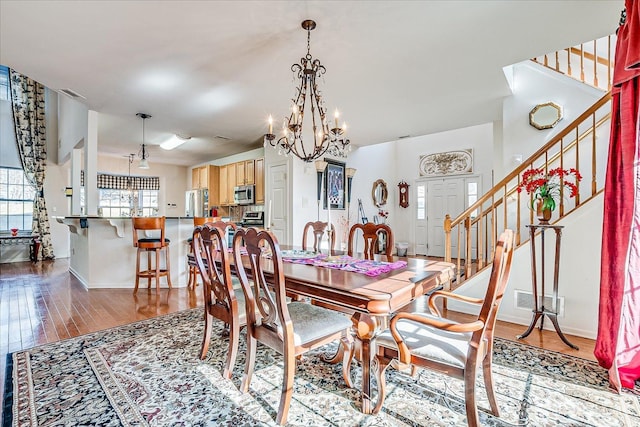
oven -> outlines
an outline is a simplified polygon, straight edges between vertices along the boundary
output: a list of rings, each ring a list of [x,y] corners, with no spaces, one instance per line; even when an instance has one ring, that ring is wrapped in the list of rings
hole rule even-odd
[[[264,228],[264,211],[251,211],[249,212],[245,212],[240,222],[236,224],[242,227],[253,227]]]

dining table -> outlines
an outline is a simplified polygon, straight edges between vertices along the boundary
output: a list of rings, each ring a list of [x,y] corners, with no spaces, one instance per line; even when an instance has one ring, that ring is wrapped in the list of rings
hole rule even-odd
[[[448,289],[455,272],[454,264],[442,261],[414,258],[402,258],[377,255],[374,260],[393,265],[394,269],[374,275],[369,275],[360,271],[346,271],[337,267],[320,266],[303,262],[298,259],[286,259],[286,252],[293,249],[288,246],[281,246],[284,254],[283,269],[287,294],[310,298],[313,302],[323,304],[351,314],[358,358],[362,366],[361,407],[363,413],[370,414],[372,409],[371,394],[371,378],[372,360],[375,350],[375,337],[387,328],[390,318],[397,312],[418,298],[439,287]]]

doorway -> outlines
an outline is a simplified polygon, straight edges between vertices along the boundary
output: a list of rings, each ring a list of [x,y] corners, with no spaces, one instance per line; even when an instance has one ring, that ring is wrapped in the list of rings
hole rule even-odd
[[[269,164],[268,174],[269,192],[270,193],[265,206],[267,219],[265,221],[271,220],[271,224],[265,223],[265,227],[269,227],[272,232],[281,244],[288,244],[289,232],[288,232],[290,225],[287,221],[289,209],[289,200],[288,167],[288,163]]]
[[[444,221],[447,213],[452,219],[456,217],[477,200],[480,183],[480,176],[468,176],[464,177],[458,177],[416,180],[414,194],[416,198],[415,229],[415,254],[437,257],[444,257],[445,251],[445,242]],[[452,236],[452,254],[457,253],[457,236]]]

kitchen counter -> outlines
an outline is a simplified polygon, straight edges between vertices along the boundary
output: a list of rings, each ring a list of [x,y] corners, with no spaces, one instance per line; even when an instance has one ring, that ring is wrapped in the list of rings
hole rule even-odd
[[[135,288],[136,249],[133,245],[133,231],[130,217],[70,216],[65,217],[53,217],[56,221],[69,227],[70,233],[70,271],[86,288]],[[193,234],[193,217],[166,217],[165,234],[170,241],[171,280],[174,287],[186,287],[188,279],[188,270],[186,262],[186,255],[188,251],[187,239]],[[166,287],[166,282],[161,279],[161,287]],[[144,266],[147,257],[142,257],[141,261]],[[143,281],[140,286],[142,290],[147,282]]]

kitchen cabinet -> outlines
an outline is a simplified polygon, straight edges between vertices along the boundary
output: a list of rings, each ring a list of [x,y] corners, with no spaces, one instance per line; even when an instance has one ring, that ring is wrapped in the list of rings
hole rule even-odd
[[[220,205],[225,206],[229,206],[229,194],[228,175],[227,170],[229,165],[224,165],[219,167],[219,199]]]
[[[229,197],[228,205],[235,205],[234,200],[234,189],[236,185],[237,167],[238,166],[234,163],[227,165],[227,190]]]
[[[264,157],[259,159],[255,159],[254,168],[255,194],[255,204],[265,204],[265,198],[264,181],[265,177],[264,172]]]
[[[251,185],[255,184],[255,174],[254,167],[255,161],[252,159],[236,163],[236,185]]]
[[[218,206],[220,205],[220,183],[219,185],[220,177],[220,170],[219,166],[209,165],[207,173],[208,177],[208,181],[209,203],[209,207]]]
[[[208,174],[209,164],[204,166],[198,167],[192,169],[192,189],[197,189],[208,188],[209,183]]]
[[[234,187],[244,185],[255,185],[255,204],[264,204],[264,158],[254,159],[229,164],[218,167],[217,173],[218,175],[218,204],[222,206],[228,206],[235,205],[234,200]]]

